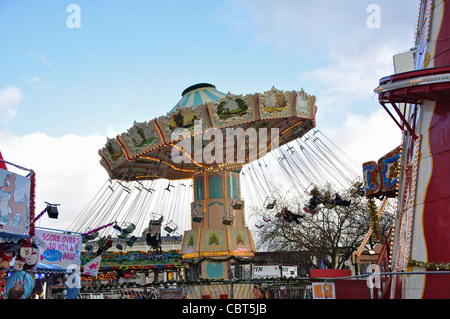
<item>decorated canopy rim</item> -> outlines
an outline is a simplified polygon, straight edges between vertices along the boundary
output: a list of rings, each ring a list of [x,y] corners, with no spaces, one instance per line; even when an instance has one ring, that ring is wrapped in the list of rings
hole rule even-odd
[[[210,169],[218,169],[218,164],[225,163],[246,164],[263,156],[275,148],[302,136],[315,126],[316,99],[302,90],[298,91],[285,91],[274,88],[264,92],[243,95],[225,94],[216,90],[214,85],[207,83],[198,83],[187,88],[183,93],[183,97],[169,113],[145,122],[135,122],[131,128],[114,138],[108,138],[106,145],[99,151],[101,165],[106,169],[111,179],[116,179],[130,181],[163,178],[173,180],[190,178],[197,173]],[[238,132],[245,136],[247,131],[257,137],[243,144],[239,143]],[[214,154],[210,153],[212,147],[211,132],[215,132],[222,144],[214,146]],[[225,142],[231,136],[232,144]],[[216,152],[215,147],[219,147],[220,151]]]

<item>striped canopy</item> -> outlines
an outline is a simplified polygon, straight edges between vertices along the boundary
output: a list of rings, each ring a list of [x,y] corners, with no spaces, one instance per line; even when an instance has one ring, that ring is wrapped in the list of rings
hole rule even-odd
[[[181,100],[177,103],[169,113],[173,111],[178,107],[189,107],[193,108],[198,105],[206,103],[216,102],[221,98],[225,97],[226,94],[216,90],[215,86],[210,84],[205,83],[201,83],[189,87],[182,92],[182,96]]]

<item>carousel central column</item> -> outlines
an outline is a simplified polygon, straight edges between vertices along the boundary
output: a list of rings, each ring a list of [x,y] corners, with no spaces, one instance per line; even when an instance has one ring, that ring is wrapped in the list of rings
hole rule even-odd
[[[182,256],[185,267],[190,276],[206,279],[230,279],[230,267],[232,262],[245,262],[254,256],[255,248],[250,230],[245,226],[244,203],[241,197],[239,174],[243,164],[222,164],[216,167],[211,167],[193,175],[194,199],[191,205],[191,230],[185,232],[182,247]]]

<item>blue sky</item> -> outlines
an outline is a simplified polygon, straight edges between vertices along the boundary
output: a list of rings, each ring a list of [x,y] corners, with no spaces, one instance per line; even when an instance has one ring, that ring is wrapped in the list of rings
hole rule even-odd
[[[68,197],[54,187],[55,182],[88,185],[66,202],[75,212],[85,205],[106,176],[98,162],[97,150],[111,137],[131,127],[134,121],[146,121],[167,113],[181,97],[181,92],[190,85],[201,82],[213,83],[219,91],[243,94],[266,91],[274,87],[283,90],[298,90],[302,88],[317,97],[317,127],[342,143],[345,149],[360,160],[378,158],[400,143],[399,132],[382,110],[373,91],[381,77],[394,73],[391,56],[408,50],[413,46],[414,32],[418,2],[409,0],[323,0],[319,2],[298,0],[156,1],[103,1],[97,0],[81,1],[23,1],[1,0],[0,5],[0,149],[5,159],[41,172],[41,199],[57,202]],[[65,22],[71,13],[65,10],[72,3],[79,5],[81,28],[69,28]],[[380,7],[380,28],[368,28],[367,21],[371,13],[366,10],[371,3]],[[360,149],[369,140],[378,140],[379,148],[373,145],[369,155]],[[390,142],[383,141],[380,131],[390,136],[397,134]]]

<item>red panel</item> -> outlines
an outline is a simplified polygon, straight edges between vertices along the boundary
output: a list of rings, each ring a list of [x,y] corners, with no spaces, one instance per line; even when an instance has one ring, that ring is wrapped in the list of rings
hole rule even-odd
[[[449,247],[450,237],[450,233],[448,230],[450,226],[450,202],[447,198],[435,201],[426,203],[424,209],[424,230],[428,256],[428,262],[446,263],[450,262],[450,251]]]
[[[450,287],[450,276],[447,274],[430,274],[426,276],[425,290],[422,299],[450,299],[450,289],[447,288]]]
[[[337,280],[335,283],[336,299],[371,299],[370,291],[367,284],[367,280],[344,279],[346,280]],[[377,291],[376,289],[373,291]]]
[[[444,12],[441,25],[436,43],[436,48],[434,62],[435,67],[446,66],[450,65],[450,53],[449,49],[450,45],[450,3],[444,1],[442,4]]]
[[[448,180],[450,173],[450,102],[446,100],[437,100],[435,110],[431,121],[429,133],[429,141],[430,151],[432,155],[432,172],[427,191],[425,201],[423,217],[423,224],[428,256],[428,262],[450,262],[450,247],[448,244],[450,240],[450,201],[450,184]]]
[[[348,269],[310,269],[310,277],[313,278],[325,278],[323,277],[329,278],[344,277],[351,276],[351,271]]]

